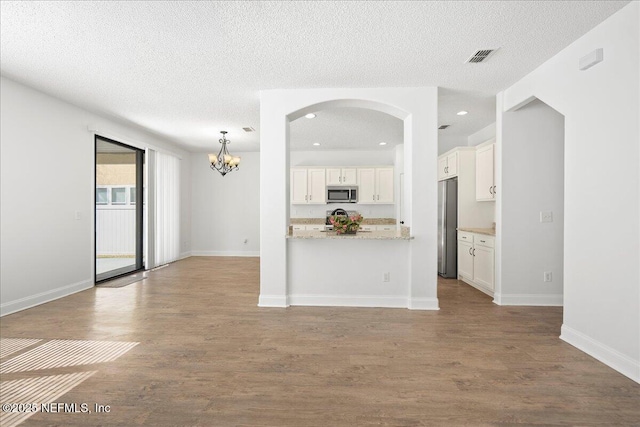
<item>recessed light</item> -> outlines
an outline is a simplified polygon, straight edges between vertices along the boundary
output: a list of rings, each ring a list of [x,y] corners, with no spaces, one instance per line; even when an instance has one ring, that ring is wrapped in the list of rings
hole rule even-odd
[[[461,112],[460,110],[457,114],[457,115],[462,116],[468,114],[468,112],[463,110]]]
[[[383,146],[387,144],[386,142],[380,142],[379,145]]]
[[[308,113],[310,114],[306,114],[305,117],[308,119],[312,119],[316,117],[316,115],[312,113]]]
[[[317,142],[312,144],[315,146],[320,146],[321,144]]]

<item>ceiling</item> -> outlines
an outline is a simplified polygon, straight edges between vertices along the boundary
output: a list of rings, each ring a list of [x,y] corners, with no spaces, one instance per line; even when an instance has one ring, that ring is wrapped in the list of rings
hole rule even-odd
[[[92,111],[138,126],[165,137],[192,151],[206,151],[218,146],[219,130],[227,130],[235,151],[259,150],[259,93],[260,89],[340,87],[399,87],[440,86],[439,123],[453,125],[445,131],[439,131],[441,145],[465,143],[468,135],[495,121],[495,94],[511,85],[629,2],[625,1],[443,1],[414,2],[386,1],[226,2],[120,2],[113,1],[53,2],[1,1],[0,6],[1,74]],[[371,126],[358,140],[368,141],[384,134],[377,114],[352,113]],[[485,64],[464,64],[465,60],[478,49],[500,48]],[[326,120],[319,114],[316,124],[300,124],[297,132],[302,145],[319,137],[304,133]],[[326,121],[333,116],[337,123],[329,124],[321,139],[326,142],[331,129],[342,129],[347,116],[328,111]],[[241,127],[253,126],[258,132],[245,133]],[[461,108],[470,112],[465,117],[454,114]]]
[[[316,117],[311,119],[302,117],[290,123],[290,149],[295,150],[391,150],[397,145],[403,143],[403,121],[386,113],[360,108],[331,108],[316,112]],[[320,146],[313,146],[315,142]],[[379,143],[386,142],[385,146]]]

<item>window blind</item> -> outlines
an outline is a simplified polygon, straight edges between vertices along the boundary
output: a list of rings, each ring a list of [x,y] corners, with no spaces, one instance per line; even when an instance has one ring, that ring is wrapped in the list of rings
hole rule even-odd
[[[160,265],[177,260],[180,252],[180,161],[176,156],[156,151],[155,158],[155,264]]]

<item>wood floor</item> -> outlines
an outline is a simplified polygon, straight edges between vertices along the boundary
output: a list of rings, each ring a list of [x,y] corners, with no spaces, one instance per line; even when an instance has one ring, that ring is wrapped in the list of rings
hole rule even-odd
[[[286,309],[258,309],[259,261],[253,258],[192,257],[152,273],[143,283],[119,288],[96,288],[2,318],[0,337],[51,340],[119,341],[138,344],[111,362],[2,374],[2,382],[32,377],[95,371],[56,402],[110,405],[110,413],[37,413],[23,422],[22,426],[85,426],[110,425],[191,426],[354,426],[379,425],[402,426],[439,425],[640,425],[640,385],[558,339],[563,309],[554,307],[501,307],[492,303],[491,298],[456,280],[439,281],[440,311],[416,311],[393,309],[293,307]],[[3,362],[29,350],[25,349],[4,358]]]

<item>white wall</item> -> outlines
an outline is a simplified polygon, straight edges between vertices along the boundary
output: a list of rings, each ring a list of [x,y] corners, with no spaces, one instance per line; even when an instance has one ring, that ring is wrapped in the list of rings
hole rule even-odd
[[[218,172],[211,169],[206,153],[191,153],[193,198],[191,215],[192,221],[192,255],[237,256],[259,256],[260,181],[260,152],[233,152],[242,158],[239,170],[229,173],[223,177]],[[248,242],[244,243],[245,238]]]
[[[495,122],[482,129],[468,136],[468,146],[476,146],[480,144],[496,137],[496,124]]]
[[[356,150],[319,150],[317,151],[290,151],[290,167],[303,166],[394,166],[395,150],[360,151]],[[290,207],[290,218],[324,218],[327,210],[339,208],[358,211],[366,218],[396,218],[395,205],[349,204],[336,204],[332,203],[321,205],[303,205],[297,204]]]
[[[502,271],[501,289],[496,289],[495,302],[504,305],[562,305],[563,281],[564,170],[564,117],[541,101],[534,101],[517,111],[504,113],[502,117],[502,154],[505,161],[502,165],[502,249],[501,253]],[[553,223],[540,223],[540,211],[552,211]],[[544,272],[552,272],[552,282],[544,282]]]
[[[1,147],[1,269],[0,313],[5,314],[35,305],[91,287],[94,283],[94,252],[93,241],[94,201],[94,134],[86,130],[89,125],[106,131],[173,151],[183,156],[182,169],[189,169],[189,156],[171,143],[136,128],[109,120],[2,77],[0,81],[1,103],[0,137]],[[182,183],[182,209],[189,210],[189,176]],[[181,231],[186,238],[183,242],[188,251],[190,243],[189,226],[190,219],[183,216]],[[81,219],[75,219],[77,211]]]
[[[640,81],[640,3],[632,2],[498,96],[498,114],[512,110],[536,97],[565,115],[565,189],[564,316],[561,338],[586,352],[640,383],[640,130],[639,125]],[[578,70],[578,60],[598,47],[604,50],[604,61],[585,71]],[[504,186],[499,165],[497,188]],[[498,238],[505,233],[498,220]],[[502,143],[501,132],[498,128],[498,146]],[[505,153],[502,165],[510,162]]]

